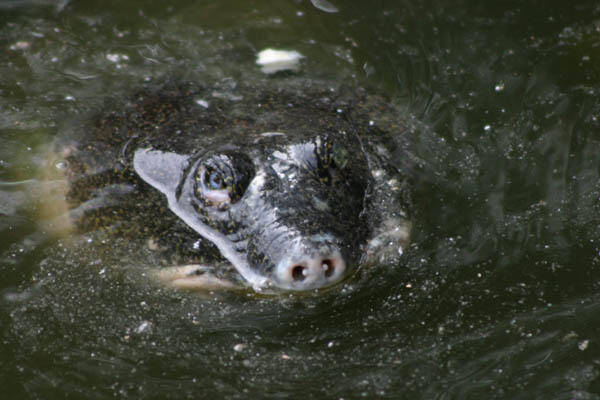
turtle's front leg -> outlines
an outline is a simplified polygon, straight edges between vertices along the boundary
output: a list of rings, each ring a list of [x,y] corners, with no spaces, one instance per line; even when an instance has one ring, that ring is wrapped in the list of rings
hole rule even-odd
[[[206,291],[220,289],[232,289],[238,287],[233,281],[220,277],[215,274],[215,268],[207,266],[195,264],[189,264],[191,265],[176,266],[157,269],[153,271],[154,277],[160,282],[168,286],[179,289],[197,291]]]

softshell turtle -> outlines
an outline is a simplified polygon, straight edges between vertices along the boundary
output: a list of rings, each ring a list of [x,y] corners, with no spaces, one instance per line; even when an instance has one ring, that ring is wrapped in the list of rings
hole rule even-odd
[[[91,129],[84,126],[75,137],[62,145],[69,185],[67,197],[71,216],[79,230],[90,230],[111,227],[115,233],[147,238],[151,246],[179,254],[176,266],[158,268],[157,278],[175,287],[199,289],[250,286],[255,289],[312,290],[341,282],[357,265],[387,254],[400,254],[408,242],[410,227],[408,181],[397,158],[397,143],[403,132],[400,112],[379,97],[370,97],[363,89],[336,87],[322,82],[288,78],[241,84],[227,80],[211,86],[180,82],[142,88],[120,107],[100,113]]]

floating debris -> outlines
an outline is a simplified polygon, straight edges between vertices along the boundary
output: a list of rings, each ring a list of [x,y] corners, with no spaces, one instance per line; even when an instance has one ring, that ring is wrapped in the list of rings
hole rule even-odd
[[[258,53],[257,59],[256,63],[261,66],[261,72],[268,74],[272,74],[281,71],[298,71],[300,59],[304,57],[298,51],[277,50],[268,48]]]
[[[313,6],[322,11],[330,13],[336,13],[340,10],[330,2],[326,0],[310,0],[313,5]]]

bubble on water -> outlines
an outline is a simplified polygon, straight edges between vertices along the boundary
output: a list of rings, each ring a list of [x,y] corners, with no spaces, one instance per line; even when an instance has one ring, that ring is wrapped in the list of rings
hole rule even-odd
[[[578,349],[581,351],[583,351],[587,349],[589,344],[589,340],[585,339],[587,340],[583,340],[578,343]]]
[[[242,365],[248,368],[254,367],[253,366],[253,364],[251,360],[247,359],[246,359],[242,361]]]
[[[209,102],[203,99],[197,99],[195,100],[196,104],[197,104],[204,108],[208,108],[209,106]]]
[[[123,54],[112,54],[110,53],[106,55],[106,59],[112,62],[117,63],[121,61],[125,61],[129,60],[129,57],[127,55]]]
[[[487,124],[485,126],[484,124],[483,130],[487,132],[491,130],[491,125]]]
[[[67,161],[63,160],[59,160],[54,163],[54,166],[56,169],[61,171],[66,169],[68,166],[68,165]]]
[[[233,346],[233,350],[237,352],[241,352],[245,350],[248,346],[248,345],[243,343],[239,343]]]
[[[152,324],[150,321],[146,320],[144,320],[136,327],[135,332],[139,334],[148,332],[151,330]]]

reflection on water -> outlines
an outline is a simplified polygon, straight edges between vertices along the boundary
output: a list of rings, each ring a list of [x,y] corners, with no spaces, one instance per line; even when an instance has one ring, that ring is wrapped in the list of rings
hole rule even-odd
[[[463,2],[334,2],[338,13],[325,13],[308,2],[257,1],[150,4],[143,2],[63,2],[59,8],[46,2],[0,2],[0,252],[0,381],[10,398],[107,398],[117,396],[179,398],[215,395],[226,398],[318,396],[324,398],[600,398],[598,280],[600,276],[599,179],[599,7],[593,2],[531,2],[519,4]],[[207,76],[227,83],[259,76],[254,53],[268,47],[296,50],[304,56],[301,74],[362,85],[385,94],[407,109],[406,147],[395,151],[399,164],[410,167],[415,189],[415,240],[398,265],[380,265],[360,272],[343,286],[319,295],[262,297],[249,293],[217,293],[206,298],[159,288],[146,279],[144,266],[156,260],[145,242],[93,232],[59,236],[52,226],[61,208],[40,215],[42,205],[60,200],[61,179],[47,157],[55,137],[70,137],[95,112],[144,83],[173,75],[194,81]]]

